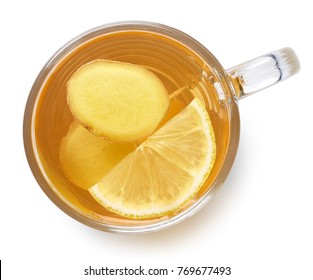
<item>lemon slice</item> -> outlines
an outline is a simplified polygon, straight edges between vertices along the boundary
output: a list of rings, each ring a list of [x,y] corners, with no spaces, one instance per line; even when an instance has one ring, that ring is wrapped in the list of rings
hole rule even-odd
[[[207,112],[203,104],[199,99],[195,98],[187,107],[174,117],[122,160],[106,175],[95,185],[89,191],[96,201],[111,211],[120,215],[136,219],[149,218],[162,216],[178,209],[195,195],[208,177],[214,164],[216,153],[216,148],[214,132]]]

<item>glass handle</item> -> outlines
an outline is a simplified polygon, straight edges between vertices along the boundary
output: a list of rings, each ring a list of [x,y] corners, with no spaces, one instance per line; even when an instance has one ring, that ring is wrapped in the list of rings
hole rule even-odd
[[[251,60],[227,70],[227,72],[234,88],[237,99],[240,99],[251,94],[284,80],[298,72],[300,68],[300,63],[294,51],[290,48],[283,48]]]

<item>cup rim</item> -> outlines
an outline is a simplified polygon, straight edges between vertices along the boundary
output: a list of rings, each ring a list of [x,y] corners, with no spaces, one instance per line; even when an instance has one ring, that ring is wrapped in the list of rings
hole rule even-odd
[[[169,26],[153,22],[145,21],[119,21],[98,26],[82,33],[66,43],[57,51],[50,58],[40,71],[30,91],[24,112],[23,131],[24,148],[29,165],[36,180],[40,187],[53,203],[69,216],[85,225],[107,232],[120,233],[138,233],[153,232],[170,227],[188,218],[204,206],[214,195],[221,186],[226,178],[230,170],[235,158],[239,142],[239,115],[236,98],[234,96],[234,90],[228,79],[226,72],[217,59],[203,45],[187,34],[179,30]],[[169,36],[173,39],[178,40],[193,50],[205,60],[210,62],[214,69],[218,69],[218,74],[224,81],[223,85],[230,94],[229,99],[230,106],[229,113],[230,124],[229,139],[233,139],[228,143],[227,152],[218,177],[213,183],[209,190],[201,196],[198,200],[185,210],[174,216],[166,220],[162,220],[151,224],[143,225],[129,226],[125,225],[121,226],[117,225],[105,224],[91,218],[66,202],[51,189],[40,168],[39,158],[35,157],[34,140],[32,131],[33,127],[33,120],[35,104],[41,91],[41,88],[49,74],[58,63],[75,48],[91,39],[109,32],[126,31],[128,30],[153,31],[158,31],[160,34]],[[237,124],[232,121],[235,117],[238,119]]]

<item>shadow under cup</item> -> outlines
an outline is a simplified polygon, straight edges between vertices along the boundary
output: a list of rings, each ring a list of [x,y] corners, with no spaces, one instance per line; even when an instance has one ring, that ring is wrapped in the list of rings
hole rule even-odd
[[[121,233],[135,233],[153,231],[168,227],[190,216],[212,197],[228,175],[236,153],[239,139],[239,117],[237,105],[230,88],[227,76],[219,63],[206,48],[187,35],[175,29],[154,23],[140,22],[129,22],[127,23],[118,23],[99,27],[79,36],[62,47],[48,62],[39,74],[31,90],[26,107],[24,119],[24,142],[27,157],[34,176],[45,193],[56,205],[71,217],[89,226],[105,231]],[[74,72],[82,65],[96,59],[105,59],[126,62],[141,65],[154,72],[162,81],[170,94],[179,90],[177,98],[185,104],[190,103],[194,96],[200,98],[205,104],[211,119],[215,134],[217,147],[217,156],[215,164],[210,176],[196,196],[182,207],[179,211],[163,217],[140,220],[129,219],[110,212],[96,202],[87,191],[79,188],[69,181],[61,169],[59,159],[59,148],[61,140],[66,134],[73,118],[66,101],[66,83]]]

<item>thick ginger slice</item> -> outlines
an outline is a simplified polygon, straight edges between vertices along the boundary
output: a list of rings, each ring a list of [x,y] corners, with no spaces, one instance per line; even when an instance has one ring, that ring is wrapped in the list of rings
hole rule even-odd
[[[100,59],[86,64],[80,67],[72,76],[67,84],[67,97],[69,106],[74,117],[85,127],[96,135],[104,137],[114,141],[130,142],[140,140],[145,138],[152,134],[167,112],[169,105],[169,96],[165,87],[159,78],[153,73],[143,67],[132,64]]]
[[[113,143],[96,136],[79,124],[79,122],[75,121],[71,125],[66,136],[61,141],[59,153],[60,165],[67,178],[73,183],[79,187],[86,190],[93,186],[95,184],[112,169],[115,165],[136,148],[136,145],[132,143]]]

